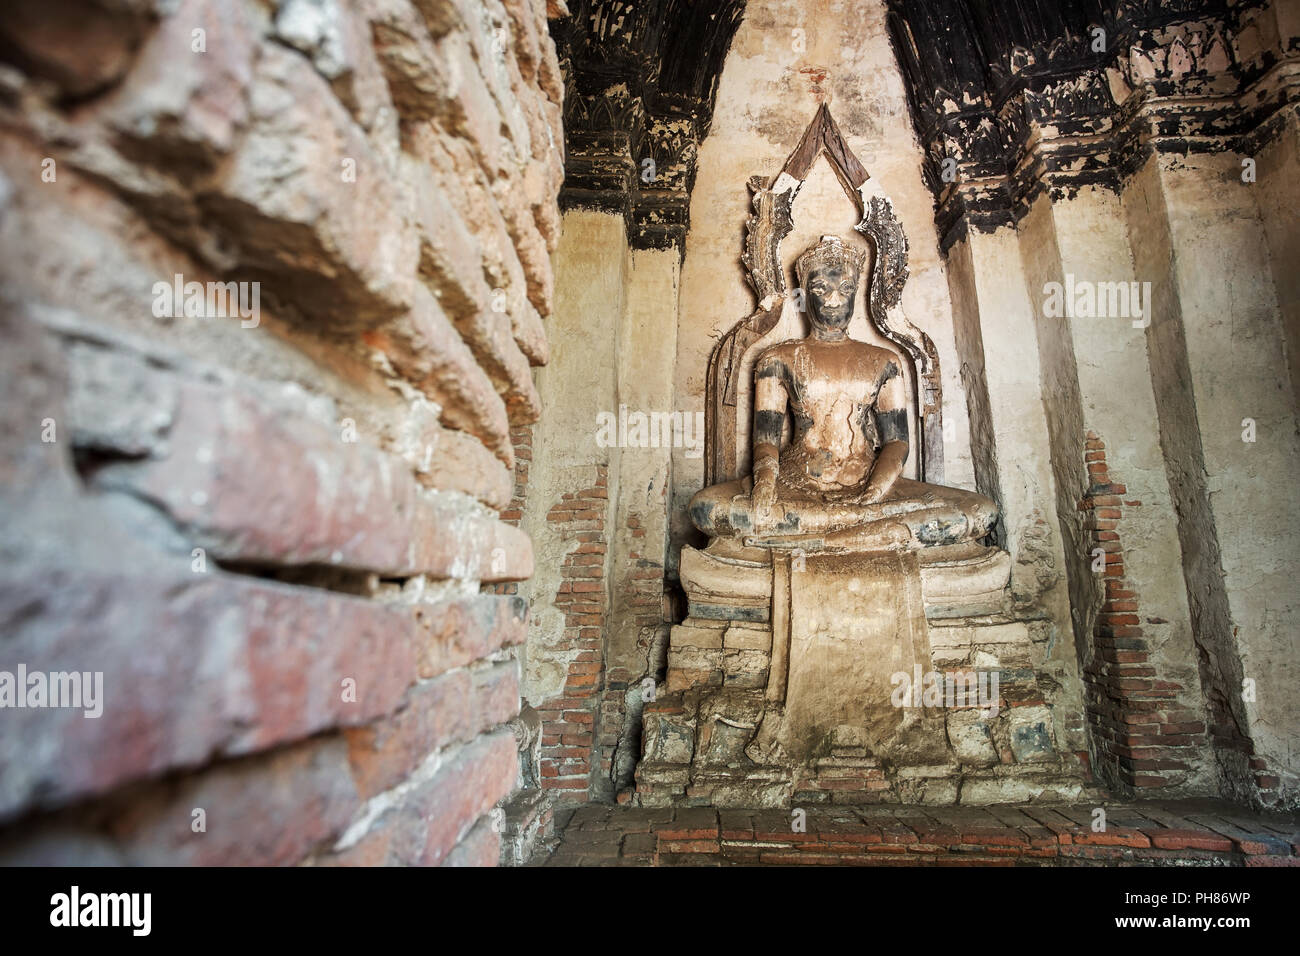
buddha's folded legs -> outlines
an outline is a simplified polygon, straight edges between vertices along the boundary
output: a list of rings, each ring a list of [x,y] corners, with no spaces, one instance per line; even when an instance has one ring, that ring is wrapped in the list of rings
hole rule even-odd
[[[742,537],[756,544],[799,546],[806,540],[812,546],[819,540],[824,547],[857,550],[904,547],[916,548],[957,543],[984,537],[997,517],[997,507],[990,498],[964,490],[899,478],[887,496],[879,502],[868,504],[778,497],[769,527],[755,531],[751,496],[752,480],[745,478],[703,489],[691,500],[690,513],[695,526],[712,537]]]

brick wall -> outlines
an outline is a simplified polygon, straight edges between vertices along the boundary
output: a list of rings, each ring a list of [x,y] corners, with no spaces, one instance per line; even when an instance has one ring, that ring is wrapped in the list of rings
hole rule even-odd
[[[591,487],[564,493],[546,516],[568,547],[561,569],[562,581],[551,603],[564,614],[563,636],[558,650],[569,657],[562,695],[537,704],[542,720],[540,771],[542,789],[555,791],[562,800],[584,802],[589,798],[594,766],[599,762],[596,724],[600,711],[603,659],[603,632],[608,606],[605,583],[605,569],[608,541],[605,530],[608,499],[608,465],[595,465],[596,479]]]
[[[514,480],[511,499],[507,507],[500,515],[500,519],[518,528],[522,519],[532,458],[532,426],[522,425],[511,428],[511,441],[515,459]]]
[[[499,514],[499,519],[510,526],[518,528],[522,520],[532,458],[532,425],[519,425],[511,428],[510,436],[514,459],[514,475],[510,501]],[[482,589],[485,593],[510,594],[518,594],[518,583],[514,581],[499,583],[483,584]]]
[[[633,769],[640,756],[641,681],[658,670],[651,657],[666,650],[655,642],[658,634],[665,638],[663,584],[663,536],[653,533],[655,515],[619,513],[623,503],[609,480],[627,460],[606,463],[595,462],[567,468],[562,483],[543,483],[530,488],[526,511],[532,520],[544,521],[553,568],[541,568],[529,586],[535,621],[528,648],[529,673],[545,677],[528,697],[543,719],[540,759],[541,786],[561,803],[615,800],[621,792],[631,795]],[[653,493],[663,503],[662,490]]]
[[[500,840],[493,808],[517,787],[518,651],[527,630],[523,599],[489,591],[532,574],[532,544],[516,526],[528,459],[527,427],[540,412],[530,369],[546,361],[562,158],[561,83],[543,0],[183,1],[156,15],[154,5],[52,0],[6,13],[0,44],[0,384],[6,415],[0,430],[0,857],[5,862],[480,864],[497,861]],[[21,674],[83,673],[103,713],[35,696],[41,681],[14,690]],[[208,283],[231,283],[244,309],[225,308]]]
[[[1084,669],[1088,712],[1096,752],[1095,771],[1108,783],[1130,791],[1148,791],[1180,786],[1186,779],[1206,742],[1205,715],[1183,703],[1187,696],[1181,683],[1163,679],[1143,624],[1140,593],[1126,571],[1123,535],[1125,513],[1142,506],[1140,501],[1127,499],[1127,486],[1113,480],[1107,461],[1104,442],[1095,431],[1088,431],[1085,447],[1085,459],[1089,482],[1088,492],[1081,502],[1090,556],[1103,552],[1104,600],[1094,628],[1092,654]]]

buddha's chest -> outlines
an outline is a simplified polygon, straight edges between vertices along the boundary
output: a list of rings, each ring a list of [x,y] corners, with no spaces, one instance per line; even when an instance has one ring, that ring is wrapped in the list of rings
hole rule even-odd
[[[816,424],[827,418],[846,424],[859,424],[866,413],[876,406],[879,388],[879,371],[867,367],[866,363],[856,362],[842,350],[829,350],[824,354],[809,350],[799,350],[791,364],[791,404],[798,417]]]
[[[859,418],[874,407],[876,402],[876,388],[864,383],[850,383],[834,382],[815,378],[795,383],[791,398],[792,408],[802,417],[816,421],[829,416],[842,420],[849,418]]]

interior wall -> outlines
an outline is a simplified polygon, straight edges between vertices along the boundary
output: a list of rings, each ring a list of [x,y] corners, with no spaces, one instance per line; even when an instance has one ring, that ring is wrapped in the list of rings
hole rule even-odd
[[[1083,693],[1066,564],[1081,560],[1073,550],[1067,554],[1066,538],[1057,516],[1057,486],[1047,405],[1044,400],[1044,373],[1037,342],[1042,330],[1039,296],[1028,277],[1022,251],[1023,235],[1006,226],[991,233],[974,232],[951,246],[947,258],[962,376],[972,400],[973,446],[979,489],[999,503],[998,543],[1011,553],[1010,593],[1013,608],[1027,619],[1038,657],[1035,663],[1051,680],[1045,682],[1061,749],[1080,754],[1090,749],[1084,726]]]
[[[1282,342],[1295,401],[1300,404],[1300,270],[1294,267],[1300,260],[1300,230],[1295,229],[1296,209],[1300,208],[1300,119],[1292,114],[1284,117],[1279,135],[1254,156],[1259,207],[1269,251],[1270,265],[1282,320],[1283,338]]]
[[[1139,282],[1140,309],[1131,298],[1127,314],[1110,314],[1110,298],[1096,315],[1081,314],[1067,320],[1078,385],[1084,444],[1084,553],[1074,559],[1091,583],[1087,612],[1076,615],[1085,671],[1097,697],[1092,700],[1099,770],[1119,783],[1136,777],[1116,756],[1136,753],[1111,720],[1100,690],[1112,681],[1142,680],[1158,672],[1169,710],[1201,709],[1201,693],[1185,587],[1181,576],[1177,518],[1158,441],[1159,423],[1147,351],[1146,322],[1158,319]],[[1103,288],[1147,278],[1135,271],[1129,242],[1144,235],[1143,224],[1126,224],[1120,196],[1108,189],[1086,188],[1051,205],[1061,272]],[[1212,788],[1205,746],[1189,746],[1176,753],[1164,752],[1161,778],[1169,788],[1197,792]],[[1147,660],[1111,660],[1093,637],[1120,632],[1146,643]]]
[[[602,713],[602,761],[609,761],[606,772],[614,793],[631,785],[635,764],[640,756],[640,725],[642,708],[664,662],[670,609],[665,602],[664,588],[669,519],[668,506],[673,448],[690,458],[704,455],[702,420],[686,415],[674,401],[672,375],[676,352],[676,315],[681,261],[678,249],[635,249],[629,254],[627,299],[618,340],[620,371],[617,407],[632,414],[669,416],[671,433],[659,428],[643,442],[633,433],[621,451],[617,480],[610,587],[611,611],[606,631],[609,677]]]
[[[628,784],[639,752],[639,722],[645,678],[653,676],[665,629],[663,585],[668,514],[667,492],[673,443],[702,454],[698,424],[694,419],[666,432],[650,428],[651,415],[671,416],[679,253],[674,249],[630,249],[622,215],[576,208],[564,213],[555,263],[557,282],[555,318],[550,329],[551,363],[536,376],[542,400],[551,412],[532,431],[533,458],[522,525],[534,542],[538,570],[521,590],[530,596],[534,611],[525,654],[523,696],[541,715],[541,786],[566,800],[608,799]]]
[[[550,329],[551,363],[537,375],[538,391],[550,412],[533,429],[533,459],[522,524],[532,540],[537,561],[534,576],[521,588],[533,608],[523,662],[522,697],[541,714],[540,785],[565,799],[587,800],[600,775],[597,739],[601,688],[607,680],[604,647],[609,599],[610,530],[620,448],[597,444],[597,416],[617,408],[620,368],[617,348],[628,286],[628,248],[623,217],[608,213],[577,210],[562,215],[560,241],[554,257],[557,283],[555,316]]]

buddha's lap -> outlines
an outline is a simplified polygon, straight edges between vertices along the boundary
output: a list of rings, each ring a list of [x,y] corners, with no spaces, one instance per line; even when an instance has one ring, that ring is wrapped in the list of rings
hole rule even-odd
[[[968,536],[983,536],[997,515],[996,505],[989,499],[977,493],[900,478],[882,500],[872,503],[827,499],[777,497],[772,510],[773,523],[764,533],[781,534],[839,531],[893,521],[915,528],[936,522],[965,525]],[[691,500],[690,508],[691,518],[700,530],[713,536],[753,532],[755,524],[750,479],[738,479],[704,489]]]

